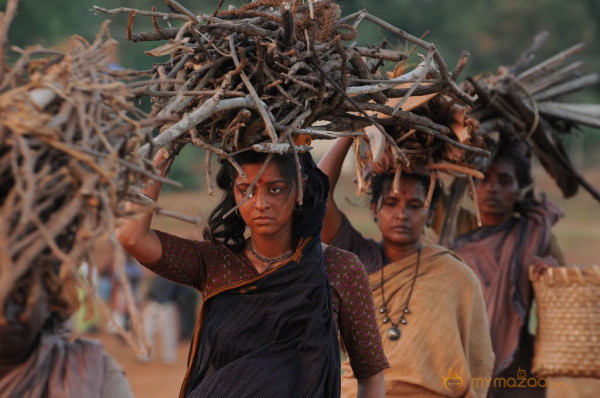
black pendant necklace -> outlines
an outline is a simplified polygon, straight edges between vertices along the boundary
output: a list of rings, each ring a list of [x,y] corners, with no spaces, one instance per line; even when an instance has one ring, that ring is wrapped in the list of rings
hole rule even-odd
[[[391,325],[387,332],[388,339],[393,341],[398,340],[401,336],[401,332],[399,328],[399,324],[406,325],[407,323],[405,316],[411,313],[409,305],[418,273],[420,263],[421,247],[417,248],[417,261],[414,274],[406,301],[400,319],[394,324],[388,314],[388,310],[384,292],[384,266],[381,267],[381,288],[383,307],[379,310],[384,316],[383,323],[390,323]]]

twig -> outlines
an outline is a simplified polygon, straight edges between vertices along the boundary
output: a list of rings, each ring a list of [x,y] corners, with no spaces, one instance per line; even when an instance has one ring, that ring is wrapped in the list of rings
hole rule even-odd
[[[174,140],[190,129],[194,126],[211,117],[214,113],[239,108],[254,108],[255,101],[251,96],[222,100],[220,99],[220,95],[217,94],[204,102],[200,107],[163,132],[152,140],[152,145],[156,147],[162,147],[167,145]],[[145,156],[149,154],[150,144],[146,144],[137,151],[138,155]]]
[[[382,126],[378,123],[359,105],[345,92],[341,89],[333,79],[323,70],[319,64],[315,61],[314,65],[336,90],[342,94],[348,102],[350,102],[356,109],[358,111],[363,114],[366,119],[375,126],[384,136],[390,144],[393,151],[404,161],[405,165],[409,165],[410,163],[400,148],[396,144],[392,137],[388,134]]]
[[[164,20],[188,20],[188,17],[184,15],[173,13],[167,13],[151,11],[147,11],[125,7],[121,7],[112,9],[108,9],[94,5],[92,8],[94,11],[102,13],[111,15],[115,15],[121,13],[128,13],[135,12],[136,15],[149,16],[156,17],[160,18]]]
[[[195,14],[175,0],[164,0],[166,5],[174,11],[178,12],[186,16],[193,22],[198,22]]]
[[[8,31],[12,21],[16,13],[19,0],[9,0],[6,4],[6,9],[4,13],[0,13],[0,82],[4,87],[3,81],[6,68],[5,52],[8,35]]]
[[[474,202],[475,204],[475,208],[477,224],[478,228],[482,226],[481,214],[480,211],[478,204],[478,197],[475,185],[473,179],[474,178],[470,175],[467,176],[471,194]]]
[[[424,67],[420,75],[417,76],[416,80],[409,90],[393,109],[392,116],[393,116],[397,113],[419,85],[425,76],[425,72],[429,67],[430,64],[433,57],[433,52],[429,51],[427,54],[426,59],[423,61]]]
[[[224,0],[219,0],[218,4],[217,5],[213,14],[211,15],[215,18],[221,8],[223,4]]]
[[[248,78],[243,70],[240,72],[240,76],[253,99],[255,103],[255,108],[257,109],[263,120],[266,131],[269,136],[274,143],[278,141],[277,133],[276,133],[271,120],[263,103],[259,98],[257,93],[252,84]],[[231,56],[237,68],[240,66],[240,62],[237,56],[236,51],[234,40],[234,36],[230,36],[229,40]]]
[[[474,177],[480,179],[484,179],[484,174],[481,172],[472,168],[448,163],[430,163],[426,166],[428,170],[449,170],[461,173],[467,176]]]
[[[445,62],[433,44],[427,42],[409,34],[403,30],[399,29],[388,23],[368,13],[364,17],[373,22],[405,39],[433,52],[433,57],[440,72],[442,80],[448,85],[451,92],[464,102],[471,105],[477,98],[469,95],[459,88],[454,81],[450,77]]]

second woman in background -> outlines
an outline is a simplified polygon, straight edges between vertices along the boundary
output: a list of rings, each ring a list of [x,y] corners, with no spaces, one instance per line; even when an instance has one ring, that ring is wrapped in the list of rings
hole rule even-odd
[[[532,315],[533,292],[528,277],[528,267],[539,258],[546,264],[557,265],[565,262],[551,231],[552,226],[562,216],[562,212],[550,202],[534,200],[531,192],[532,180],[528,149],[525,145],[503,143],[490,166],[486,171],[484,180],[478,183],[476,190],[483,226],[457,238],[454,248],[479,277],[485,298],[493,346],[496,357],[494,369],[494,376],[505,380],[516,377],[524,372],[531,377],[534,338],[527,327]],[[545,397],[545,388],[492,388],[489,397]]]
[[[476,276],[454,253],[423,238],[423,231],[432,213],[425,205],[429,184],[429,177],[415,174],[402,174],[399,193],[392,190],[393,174],[380,174],[375,177],[372,185],[371,210],[382,236],[380,243],[362,236],[338,208],[334,200],[333,191],[339,177],[343,160],[352,142],[350,138],[340,138],[319,163],[319,167],[329,176],[331,188],[322,236],[323,241],[357,254],[366,267],[373,293],[379,327],[390,368],[385,371],[386,397],[412,396],[433,397],[443,396],[456,397],[483,397],[486,393],[485,382],[474,386],[472,379],[491,377],[494,358],[491,345],[481,288]],[[351,372],[346,362],[342,384],[342,397],[355,397],[355,388],[351,380]]]

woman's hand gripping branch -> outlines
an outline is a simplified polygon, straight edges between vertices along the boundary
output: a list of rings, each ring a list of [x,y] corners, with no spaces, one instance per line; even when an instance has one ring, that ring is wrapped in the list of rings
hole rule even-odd
[[[153,216],[153,211],[143,211],[134,216],[126,218],[120,218],[117,230],[117,237],[124,249],[142,264],[150,264],[159,261],[163,255],[161,243],[156,234],[150,228]],[[169,163],[169,154],[165,148],[160,148],[154,158],[154,167],[159,171],[161,176],[165,177]],[[161,183],[155,180],[149,179],[142,191],[141,195],[156,202],[160,193]],[[134,212],[139,209],[140,205],[128,201],[125,206],[126,211]]]

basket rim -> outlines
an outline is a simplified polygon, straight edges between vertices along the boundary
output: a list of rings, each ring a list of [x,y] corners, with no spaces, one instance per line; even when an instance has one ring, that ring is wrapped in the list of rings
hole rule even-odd
[[[580,265],[574,264],[562,267],[551,266],[540,269],[537,264],[531,264],[528,269],[529,279],[533,284],[550,286],[559,285],[579,285],[600,286],[600,266],[596,264],[590,265]]]

